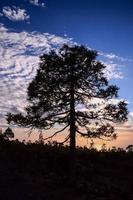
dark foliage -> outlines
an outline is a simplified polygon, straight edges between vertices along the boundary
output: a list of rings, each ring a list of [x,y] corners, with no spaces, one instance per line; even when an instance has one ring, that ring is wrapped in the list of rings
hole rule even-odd
[[[81,148],[77,148],[75,154],[75,173],[72,177],[70,166],[71,166],[71,158],[69,149],[67,146],[59,145],[56,143],[43,145],[34,143],[28,143],[26,144],[22,142],[5,140],[0,135],[0,199],[5,200],[13,199],[14,200],[54,200],[56,199],[61,200],[88,200],[86,199],[95,200],[133,200],[133,194],[132,190],[133,180],[133,175],[132,171],[133,167],[133,153],[118,150],[103,151],[99,152],[94,149]]]
[[[28,96],[29,106],[25,107],[26,114],[25,116],[20,113],[18,114],[8,114],[8,122],[33,129],[37,127],[40,131],[52,128],[57,123],[64,127],[46,139],[51,138],[60,132],[64,131],[65,129],[69,128],[69,133],[64,142],[70,139],[70,147],[71,151],[74,151],[76,144],[76,134],[91,138],[107,138],[111,139],[117,137],[112,123],[121,123],[126,121],[128,112],[124,101],[120,101],[115,105],[111,103],[110,99],[118,97],[118,88],[114,85],[109,85],[104,73],[106,66],[96,60],[97,56],[97,52],[88,49],[83,46],[69,46],[65,45],[58,51],[53,51],[40,57],[41,60],[37,74],[33,80],[29,85],[28,90]],[[79,104],[83,109],[78,109]],[[95,100],[99,99],[99,101]]]
[[[9,127],[4,131],[3,136],[3,137],[7,139],[11,139],[14,138],[14,134],[11,128]]]

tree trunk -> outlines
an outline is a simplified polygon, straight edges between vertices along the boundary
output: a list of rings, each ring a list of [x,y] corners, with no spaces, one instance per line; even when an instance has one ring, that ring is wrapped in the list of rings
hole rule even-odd
[[[74,91],[73,82],[71,85],[71,91],[70,96],[71,94],[70,109],[70,156],[71,154],[70,161],[70,179],[69,179],[72,184],[74,184],[76,179],[75,174],[76,159],[75,155],[76,145],[76,133],[75,118],[75,106]]]
[[[76,144],[76,137],[75,139],[76,135],[75,120],[75,112],[74,107],[74,103],[71,99],[72,103],[71,101],[71,107],[70,111],[71,109],[70,114],[70,150],[73,154],[75,152]]]
[[[75,105],[74,90],[74,80],[73,71],[73,67],[71,67],[71,82],[70,95],[71,99],[70,102],[70,152],[73,153],[75,152],[76,146],[76,133],[75,118]]]

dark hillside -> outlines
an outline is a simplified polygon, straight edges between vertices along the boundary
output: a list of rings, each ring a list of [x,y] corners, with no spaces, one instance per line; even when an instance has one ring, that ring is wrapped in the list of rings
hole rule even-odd
[[[45,145],[39,144],[26,144],[15,141],[9,141],[1,138],[0,143],[0,200],[6,200],[10,199],[17,200],[52,200],[56,199],[60,200],[88,200],[86,199],[95,200],[133,200],[133,152],[129,153],[122,151],[97,152],[96,150],[89,150],[85,148],[77,148],[75,158],[75,169],[73,175],[71,171],[71,158],[68,147],[60,146],[60,147],[55,144],[49,144]]]

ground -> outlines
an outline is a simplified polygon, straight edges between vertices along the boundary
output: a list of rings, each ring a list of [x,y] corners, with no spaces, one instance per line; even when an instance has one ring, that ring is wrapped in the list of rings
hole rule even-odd
[[[60,147],[55,144],[26,144],[15,141],[9,141],[4,139],[0,139],[0,200],[6,200],[10,199],[17,200],[52,200],[56,199],[61,200],[110,200],[133,200],[133,192],[132,188],[133,182],[133,152],[118,151],[98,152],[93,149],[89,150],[85,148],[77,148],[74,159],[73,161],[68,147],[60,146]]]

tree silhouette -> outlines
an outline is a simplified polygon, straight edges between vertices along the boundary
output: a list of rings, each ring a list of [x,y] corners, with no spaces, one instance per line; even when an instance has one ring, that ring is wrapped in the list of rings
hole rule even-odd
[[[28,88],[28,96],[29,106],[25,107],[26,115],[20,113],[14,114],[9,113],[7,119],[9,123],[16,124],[33,129],[36,128],[40,130],[46,130],[51,128],[58,124],[61,126],[60,130],[44,139],[49,139],[68,128],[69,128],[68,135],[64,142],[70,139],[70,150],[74,152],[76,144],[76,134],[80,134],[82,136],[91,138],[107,138],[111,139],[117,137],[112,123],[122,122],[126,121],[128,112],[124,101],[120,101],[115,104],[110,101],[118,96],[118,88],[114,85],[109,85],[104,72],[106,66],[96,60],[98,52],[90,50],[83,46],[71,46],[65,45],[57,51],[53,51],[40,57],[41,61],[35,77],[29,85]]]
[[[128,145],[126,148],[127,151],[129,152],[133,152],[133,145]]]
[[[14,138],[14,134],[11,128],[9,127],[4,131],[3,135],[5,139],[6,138],[9,139]]]
[[[0,135],[2,135],[2,128],[0,128]]]

